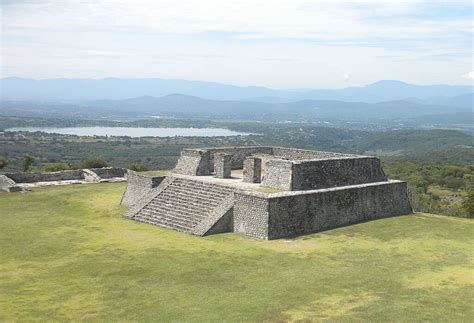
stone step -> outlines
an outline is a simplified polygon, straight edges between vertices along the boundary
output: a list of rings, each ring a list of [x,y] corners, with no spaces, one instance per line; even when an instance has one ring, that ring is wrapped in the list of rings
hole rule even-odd
[[[176,200],[172,199],[164,199],[160,196],[161,197],[156,198],[147,205],[143,210],[152,210],[157,213],[163,214],[164,213],[180,213],[190,218],[197,219],[203,219],[205,215],[211,212],[218,205],[210,204],[205,205],[188,203],[180,199]]]
[[[196,181],[178,179],[174,181],[172,185],[176,187],[178,186],[185,187],[189,189],[197,188],[199,189],[203,188],[207,191],[218,190],[216,191],[223,192],[229,192],[229,193],[233,191],[233,189],[225,186],[218,185],[207,183]]]
[[[156,223],[157,224],[164,223],[168,225],[174,224],[186,229],[189,230],[196,226],[203,219],[201,218],[188,216],[178,212],[158,212],[151,210],[141,210],[133,219],[145,219],[150,222]]]
[[[160,197],[152,201],[153,202],[167,203],[171,202],[174,203],[178,202],[183,205],[194,205],[197,207],[211,207],[211,208],[215,207],[221,203],[223,199],[207,199],[195,196],[185,195],[178,194],[174,195],[171,193],[164,195],[160,195]]]
[[[217,188],[211,189],[204,187],[199,187],[177,186],[172,185],[167,189],[168,191],[171,187],[175,192],[181,192],[201,194],[204,192],[208,195],[221,196],[225,196],[230,194],[234,191],[230,190],[231,191],[225,190],[220,190]]]
[[[149,202],[160,203],[170,203],[184,205],[196,205],[196,207],[214,207],[226,199],[216,199],[212,198],[208,199],[197,196],[193,196],[189,194],[187,195],[174,194],[172,193],[162,194]]]
[[[190,233],[192,228],[191,229],[187,227],[183,227],[179,225],[173,224],[169,224],[165,222],[158,222],[149,220],[145,218],[134,218],[134,220],[141,222],[158,226],[170,229],[177,231],[188,233]]]
[[[201,221],[201,219],[190,219],[182,216],[182,214],[161,213],[150,212],[143,209],[138,216],[137,214],[137,218],[147,219],[156,223],[167,222],[176,224],[186,228],[191,228]]]
[[[230,188],[202,182],[177,178],[132,217],[135,220],[183,232],[190,233],[200,223],[228,198],[232,196],[234,190]]]
[[[203,211],[188,209],[182,207],[178,207],[174,205],[159,205],[153,204],[148,207],[144,208],[144,210],[150,210],[158,211],[161,213],[171,212],[172,213],[180,213],[191,218],[200,218],[200,219],[204,218],[203,214],[206,214],[211,211]]]
[[[163,193],[166,195],[171,192],[174,195],[180,194],[181,195],[194,196],[203,198],[208,199],[220,199],[225,198],[231,194],[231,193],[227,194],[219,193],[208,192],[204,190],[195,191],[182,189],[184,190],[178,190],[174,189],[172,190],[165,190]]]
[[[183,189],[168,189],[162,192],[165,195],[171,194],[174,195],[181,195],[194,196],[203,198],[208,199],[220,199],[227,198],[230,194],[231,196],[232,192],[228,193],[217,193],[211,192],[204,190],[195,191]]]
[[[185,214],[179,211],[165,210],[143,209],[136,215],[154,217],[159,218],[174,217],[178,217],[184,222],[192,222],[199,221],[203,218],[189,214]]]
[[[196,224],[200,222],[202,220],[185,218],[180,214],[170,214],[170,213],[158,215],[154,213],[150,213],[144,212],[141,215],[142,218],[145,218],[158,223],[164,222],[171,223],[187,228],[193,228]]]
[[[146,213],[151,215],[154,214],[161,217],[166,217],[167,214],[174,215],[180,215],[186,220],[198,221],[202,220],[205,216],[203,214],[199,214],[191,211],[187,211],[185,212],[182,210],[174,209],[169,207],[167,208],[163,208],[157,209],[152,207],[150,208],[145,208],[140,211],[140,213]]]

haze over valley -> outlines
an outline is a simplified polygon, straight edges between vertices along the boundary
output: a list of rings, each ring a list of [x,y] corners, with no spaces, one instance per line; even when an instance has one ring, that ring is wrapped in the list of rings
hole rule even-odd
[[[223,120],[290,122],[306,122],[327,125],[368,128],[373,127],[428,127],[437,125],[457,129],[470,129],[472,125],[473,86],[459,86],[437,85],[428,86],[414,85],[397,81],[382,81],[362,87],[353,87],[336,90],[275,90],[259,87],[240,87],[216,83],[178,80],[141,79],[131,80],[122,79],[80,80],[70,79],[42,80],[41,81],[13,78],[1,79],[2,96],[0,114],[14,116],[47,117],[63,119],[88,119],[127,120],[141,118],[165,118]]]

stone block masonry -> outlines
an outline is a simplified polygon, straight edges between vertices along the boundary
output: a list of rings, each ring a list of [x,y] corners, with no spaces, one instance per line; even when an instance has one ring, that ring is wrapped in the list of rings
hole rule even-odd
[[[165,179],[159,187],[155,188],[146,180],[132,180],[136,175],[131,175],[123,204],[134,206],[123,216],[139,221],[153,224],[192,234],[203,235],[231,231],[242,233],[260,239],[275,239],[322,231],[360,222],[392,216],[412,213],[405,182],[389,181],[382,170],[380,160],[375,157],[276,147],[227,147],[215,148],[187,149],[183,151],[172,174]],[[231,169],[243,168],[243,178],[231,177]],[[134,196],[146,195],[133,205]]]
[[[241,233],[259,239],[268,239],[269,204],[269,200],[263,195],[256,195],[241,193],[234,193],[234,209],[233,213],[234,217],[234,232]]]
[[[16,173],[10,173],[4,174],[8,177],[17,183],[28,183],[43,182],[56,181],[79,180],[84,180],[84,175],[82,169],[77,170],[70,170],[53,172],[45,173],[28,173],[24,172]]]
[[[268,195],[257,193],[246,193],[236,194],[234,209],[234,230],[253,237],[263,239],[276,239],[323,231],[351,224],[393,216],[412,213],[412,209],[408,199],[405,182],[395,181],[365,184],[301,192],[287,192]]]
[[[105,167],[103,168],[91,168],[90,170],[95,173],[99,176],[101,180],[113,178],[120,178],[124,177],[127,172],[127,169],[123,168],[113,167]]]
[[[325,159],[329,159],[345,157],[356,157],[356,155],[343,154],[339,153],[318,151],[310,150],[299,149],[278,147],[272,147],[272,154],[276,157],[289,160],[304,160]]]
[[[135,202],[139,200],[144,196],[149,193],[152,189],[158,187],[160,183],[164,180],[165,176],[148,176],[138,173],[134,171],[128,170],[126,175],[127,181],[127,187],[122,198],[121,203],[123,205],[130,207],[135,204]]]
[[[213,168],[214,156],[219,153],[230,154],[232,157],[232,169],[242,169],[244,161],[248,156],[259,154],[272,154],[272,147],[268,147],[260,146],[257,147],[253,146],[247,147],[237,147],[217,148],[213,148],[208,150],[210,154],[210,162],[209,166],[212,171]]]
[[[180,157],[176,166],[175,167],[174,172],[185,175],[194,175],[199,176],[208,175],[211,173],[210,164],[210,153],[208,150],[198,149],[186,149],[181,152]]]
[[[232,164],[232,155],[223,153],[218,153],[214,155],[214,169],[215,177],[220,178],[230,178],[231,176]]]
[[[261,181],[262,165],[262,159],[257,157],[254,157],[250,156],[245,159],[243,167],[243,180],[244,182],[255,183],[260,183]]]
[[[157,187],[153,189],[124,215],[127,218],[179,231],[201,236],[213,233],[232,231],[232,226],[233,190],[227,187],[186,179],[174,177],[170,176]]]
[[[277,197],[269,201],[269,232],[268,239],[275,239],[309,233],[318,232],[352,224],[393,216],[413,213],[408,197],[405,182],[394,181],[369,184],[365,184],[329,189],[323,189],[318,192]]]
[[[344,157],[340,158],[318,160],[300,161],[293,163],[291,186],[290,190],[308,190],[366,183],[386,181],[387,179],[382,169],[379,158],[373,157]]]
[[[292,189],[293,167],[293,163],[292,161],[277,159],[266,159],[264,163],[264,171],[262,175],[262,186],[267,187],[283,190],[288,190],[288,191]]]
[[[200,176],[209,175],[214,169],[214,156],[219,153],[230,154],[232,161],[232,169],[242,169],[245,158],[254,154],[272,154],[272,147],[228,147],[226,148],[214,148],[192,149],[184,149],[181,153],[180,157],[176,166],[174,169],[174,173],[186,175],[191,175]]]
[[[2,179],[0,181],[0,190],[9,192],[22,190],[40,186],[58,185],[77,184],[99,182],[110,182],[123,181],[125,180],[124,175],[126,170],[122,168],[106,167],[108,168],[82,169],[43,173],[9,173],[2,175]]]

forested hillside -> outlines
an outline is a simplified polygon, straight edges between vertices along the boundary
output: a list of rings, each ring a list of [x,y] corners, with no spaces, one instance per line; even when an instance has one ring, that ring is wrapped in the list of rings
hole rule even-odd
[[[17,132],[4,132],[0,137],[0,169],[3,163],[3,171],[18,171],[24,169],[24,159],[32,158],[28,171],[47,171],[85,167],[86,163],[94,161],[100,165],[108,165],[143,170],[169,169],[174,167],[182,148],[197,147],[251,145],[269,145],[372,155],[380,156],[385,163],[385,170],[390,178],[408,180],[412,200],[416,210],[463,217],[472,216],[472,203],[474,151],[472,143],[472,136],[458,131],[448,130],[399,130],[374,132],[296,124],[257,123],[178,120],[141,120],[126,122],[65,120],[16,118],[0,119],[0,127],[41,125],[46,126],[64,125],[73,126],[92,125],[157,127],[221,127],[255,134],[247,136],[219,137],[151,137],[133,138],[125,136],[121,137],[84,137],[41,133]]]

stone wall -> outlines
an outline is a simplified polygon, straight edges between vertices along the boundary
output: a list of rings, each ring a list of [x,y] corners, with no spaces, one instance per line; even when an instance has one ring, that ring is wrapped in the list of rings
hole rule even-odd
[[[20,173],[8,173],[4,175],[0,175],[0,191],[20,191],[22,190],[40,186],[61,185],[80,183],[86,183],[106,181],[120,181],[124,180],[124,175],[127,169],[110,167],[108,168],[80,169],[76,170],[70,170],[42,173],[28,173],[24,172]]]
[[[217,153],[215,154],[214,155],[214,169],[215,177],[222,178],[230,178],[231,176],[232,162],[232,155],[227,154],[223,153]]]
[[[163,180],[166,176],[148,176],[138,173],[134,171],[128,170],[126,175],[127,181],[127,186],[122,198],[121,204],[129,207],[134,204],[154,188],[159,186],[159,185]]]
[[[235,192],[234,195],[234,205],[233,212],[234,222],[233,227],[235,232],[243,233],[249,236],[261,239],[267,239],[268,233],[269,200],[264,197],[248,194]]]
[[[127,172],[127,169],[123,168],[111,167],[106,167],[104,168],[91,168],[90,170],[95,173],[101,178],[99,179],[107,179],[111,178],[124,177]]]
[[[359,184],[386,181],[387,179],[382,169],[379,158],[373,157],[353,157],[348,158],[306,161],[301,161],[297,162],[293,165],[291,190],[307,190]]]
[[[304,192],[289,192],[266,195],[259,193],[247,193],[235,194],[234,217],[234,228],[236,232],[240,232],[253,237],[264,239],[275,239],[322,231],[360,222],[387,217],[412,213],[412,209],[408,199],[406,183],[398,181],[366,184]]]
[[[8,173],[4,175],[18,183],[31,183],[42,182],[65,181],[72,181],[77,180],[81,181],[85,180],[87,181],[91,181],[88,174],[83,174],[85,170],[80,169],[76,170],[67,170],[54,172],[36,173],[28,173],[24,172],[18,173]],[[126,169],[122,168],[106,167],[108,168],[94,168],[89,170],[96,174],[100,179],[105,179],[122,177],[126,174]]]
[[[322,231],[365,221],[393,216],[413,213],[407,194],[406,183],[396,181],[373,184],[366,184],[343,188],[321,190],[314,193],[284,196],[269,199],[269,218],[268,239],[274,239],[302,234]]]
[[[202,149],[184,149],[181,153],[180,157],[173,171],[178,174],[189,175],[209,175],[211,171],[210,164],[210,154],[208,150]]]
[[[256,147],[235,147],[192,149],[184,149],[181,153],[180,157],[176,166],[174,172],[178,174],[189,175],[208,175],[214,171],[214,154],[224,153],[232,155],[232,169],[242,169],[245,158],[254,154],[272,154],[272,147]]]
[[[214,172],[214,156],[224,154],[231,155],[232,169],[240,169],[244,167],[244,162],[247,157],[259,155],[262,161],[261,168],[262,182],[264,186],[290,190],[311,189],[344,185],[349,185],[366,182],[372,182],[384,180],[385,176],[381,170],[379,161],[375,158],[344,154],[277,147],[236,147],[189,149],[183,150],[174,171],[178,174],[191,175],[209,175]],[[294,162],[293,172],[297,172],[297,176],[291,176],[288,172],[289,167],[286,162]],[[309,184],[313,177],[318,183]],[[283,168],[279,170],[276,166],[281,164]],[[355,170],[355,176],[352,176],[351,170]],[[277,181],[280,176],[282,181]],[[291,180],[291,185],[287,182]],[[266,182],[262,179],[266,178]]]
[[[274,148],[270,147],[251,146],[249,147],[235,147],[215,148],[209,149],[210,155],[210,169],[213,169],[213,162],[214,154],[219,153],[232,154],[232,169],[242,169],[244,161],[247,157],[256,154],[272,154]]]
[[[9,178],[18,183],[27,183],[42,182],[57,181],[80,180],[84,180],[83,170],[79,169],[80,170],[71,170],[54,172],[46,173],[10,173],[4,174]]]
[[[279,147],[273,147],[272,152],[275,157],[292,160],[315,159],[326,159],[330,158],[351,157],[355,157],[355,155],[343,154],[339,153],[327,152],[308,150],[289,148]]]
[[[249,156],[244,160],[243,171],[243,180],[244,182],[255,183],[259,183],[261,182],[262,172],[262,159],[257,157],[253,157]]]
[[[293,162],[291,161],[279,159],[263,159],[262,177],[262,181],[261,179],[262,186],[278,189],[291,191],[292,187]]]

